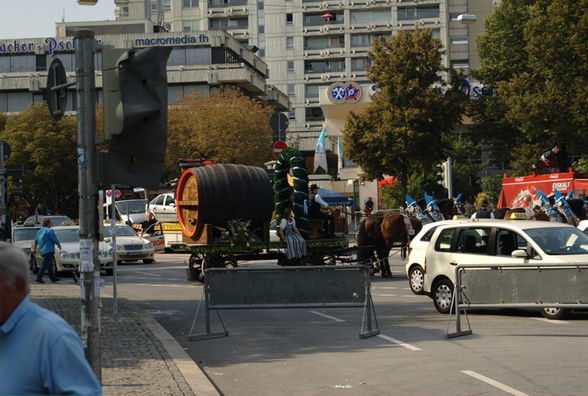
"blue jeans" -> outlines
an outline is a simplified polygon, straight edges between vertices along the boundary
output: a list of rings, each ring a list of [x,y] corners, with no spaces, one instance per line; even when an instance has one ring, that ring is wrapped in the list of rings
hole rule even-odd
[[[55,281],[56,277],[54,273],[53,263],[54,261],[54,253],[49,253],[42,256],[43,258],[41,266],[37,276],[37,280],[42,280],[42,279],[44,275],[45,271],[47,271],[51,280],[51,281]]]

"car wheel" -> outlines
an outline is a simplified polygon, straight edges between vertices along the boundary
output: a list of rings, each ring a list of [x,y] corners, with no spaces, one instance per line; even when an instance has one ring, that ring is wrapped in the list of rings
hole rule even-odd
[[[540,310],[542,316],[548,319],[553,320],[559,320],[566,319],[569,315],[571,310],[570,309],[562,308],[555,308],[551,307],[553,308],[544,308]]]
[[[451,281],[447,279],[442,279],[434,283],[432,298],[434,305],[438,312],[444,314],[448,314],[451,310],[451,305],[454,287]]]
[[[411,290],[414,294],[420,295],[424,294],[423,290],[424,278],[424,270],[420,265],[416,265],[410,269],[409,274],[409,283]]]
[[[144,259],[142,260],[144,264],[151,264],[156,260],[152,259]]]

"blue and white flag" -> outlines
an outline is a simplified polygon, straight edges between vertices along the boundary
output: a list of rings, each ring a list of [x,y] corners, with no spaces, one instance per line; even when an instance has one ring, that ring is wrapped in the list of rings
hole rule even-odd
[[[314,161],[314,172],[316,172],[319,167],[324,169],[327,173],[328,172],[326,152],[325,145],[325,129],[324,126],[317,141],[315,152]]]
[[[337,139],[337,147],[338,165],[338,172],[340,172],[343,167],[343,155],[339,137]]]

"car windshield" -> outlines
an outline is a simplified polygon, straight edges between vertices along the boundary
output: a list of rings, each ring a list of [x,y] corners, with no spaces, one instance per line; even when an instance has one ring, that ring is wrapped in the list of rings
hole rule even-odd
[[[63,229],[55,230],[55,232],[60,243],[77,242],[81,241],[80,240],[80,234],[79,236],[80,231],[79,228],[66,228],[68,229]]]
[[[556,228],[551,227],[547,228],[533,228],[524,230],[539,246],[546,254],[553,255],[565,255],[588,254],[588,235],[572,227],[558,227]]]
[[[13,242],[32,240],[34,240],[37,232],[40,228],[35,228],[23,227],[21,228],[15,228],[13,232]]]
[[[115,203],[116,207],[117,207],[121,214],[132,214],[145,213],[146,210],[147,200],[141,199],[143,200],[137,200],[119,201]]]
[[[130,227],[125,225],[123,226],[116,226],[116,236],[137,236],[136,232]],[[104,237],[112,237],[112,227],[104,227]]]
[[[52,228],[54,226],[58,226],[62,225],[62,223],[66,222],[70,222],[72,221],[69,217],[65,216],[56,216],[52,217],[48,217],[50,220]],[[47,216],[31,216],[25,220],[25,225],[28,224],[42,224],[44,218],[47,218]]]

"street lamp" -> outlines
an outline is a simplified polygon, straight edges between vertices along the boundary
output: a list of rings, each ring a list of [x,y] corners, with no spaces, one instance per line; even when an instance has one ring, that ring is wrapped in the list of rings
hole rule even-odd
[[[477,16],[473,14],[461,14],[457,16],[456,20],[461,23],[466,24],[471,24],[477,21]]]

